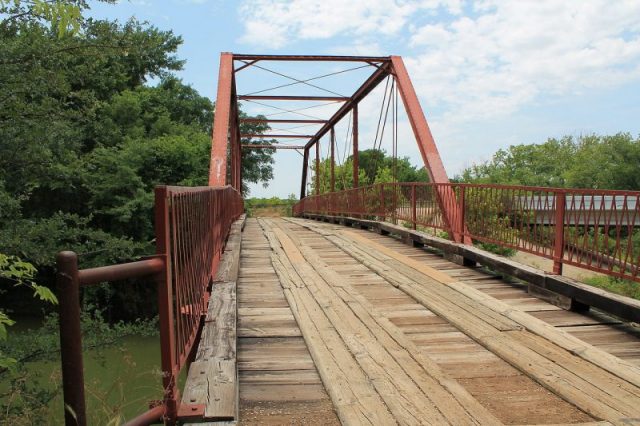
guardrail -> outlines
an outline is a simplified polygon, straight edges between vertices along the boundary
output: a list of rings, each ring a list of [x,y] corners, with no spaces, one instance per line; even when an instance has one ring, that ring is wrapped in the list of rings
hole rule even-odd
[[[134,420],[129,424],[148,424],[161,421],[173,424],[182,411],[192,413],[191,408],[179,403],[178,378],[189,357],[196,339],[202,317],[206,312],[211,281],[216,270],[231,224],[243,213],[243,201],[239,193],[231,187],[184,187],[160,186],[155,189],[155,217],[156,255],[144,260],[122,264],[79,270],[77,254],[67,250],[57,255],[57,281],[59,297],[62,374],[66,425],[86,425],[86,415],[80,320],[80,288],[102,282],[142,277],[154,277],[157,283],[164,396],[161,407],[154,407]]]
[[[612,276],[640,282],[640,191],[617,191],[478,184],[382,183],[337,192],[306,197],[294,205],[293,214],[311,213],[374,218],[378,220],[404,224],[414,229],[418,227],[447,232],[454,241],[469,244],[476,241],[527,252],[553,260],[553,273],[560,275],[564,264],[591,270]]]

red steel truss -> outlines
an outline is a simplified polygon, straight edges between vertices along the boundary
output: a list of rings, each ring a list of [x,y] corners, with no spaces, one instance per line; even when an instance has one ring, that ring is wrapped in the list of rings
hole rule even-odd
[[[640,226],[640,192],[497,185],[463,184],[448,183],[440,184],[411,182],[376,184],[342,191],[307,197],[294,206],[293,214],[313,213],[337,216],[351,216],[405,224],[434,232],[441,231],[458,236],[458,240],[466,239],[531,253],[553,261],[553,274],[562,274],[562,265],[570,265],[640,282],[640,250],[634,245],[632,236]],[[456,213],[452,218],[446,218],[446,210]]]
[[[401,56],[378,57],[298,55],[253,55],[221,53],[220,68],[211,156],[209,185],[221,185],[228,183],[239,190],[241,186],[240,180],[237,176],[240,165],[241,152],[245,147],[240,140],[242,137],[305,138],[309,139],[304,148],[300,197],[306,197],[307,174],[310,148],[318,145],[321,138],[328,133],[332,134],[331,149],[334,153],[334,129],[338,122],[348,114],[353,114],[353,177],[354,187],[359,187],[358,176],[359,167],[358,154],[359,131],[358,124],[358,104],[388,76],[392,76],[396,83],[424,163],[432,183],[443,184],[449,182],[443,163]],[[264,61],[309,61],[363,62],[372,65],[375,70],[350,97],[330,96],[252,95],[236,96],[235,74]],[[323,124],[314,135],[239,135],[240,118],[231,116],[238,113],[237,104],[238,100],[264,100],[337,101],[343,104],[328,120],[293,120],[241,119],[246,122],[298,122]],[[443,187],[437,197],[444,214],[444,219],[448,224],[453,223],[458,207],[447,205],[443,200],[451,196],[447,187]],[[231,153],[230,163],[232,170],[230,183],[226,181],[227,150]],[[332,189],[335,182],[333,175],[334,155],[332,155]],[[463,234],[455,234],[455,239],[463,238]]]

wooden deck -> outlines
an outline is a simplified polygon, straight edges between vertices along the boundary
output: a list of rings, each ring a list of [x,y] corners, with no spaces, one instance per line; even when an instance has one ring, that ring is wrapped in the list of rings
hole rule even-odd
[[[264,219],[248,219],[243,232],[237,287],[237,362],[239,381],[239,424],[248,424],[566,424],[640,424],[640,335],[635,328],[598,312],[577,313],[563,310],[528,294],[525,286],[509,283],[479,268],[461,267],[425,249],[408,246],[398,240],[366,231],[301,219]]]

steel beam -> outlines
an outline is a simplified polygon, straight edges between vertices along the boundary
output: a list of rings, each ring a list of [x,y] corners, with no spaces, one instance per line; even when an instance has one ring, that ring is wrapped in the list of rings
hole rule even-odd
[[[330,185],[330,192],[335,192],[335,130],[332,126],[330,133],[330,140],[331,146],[330,150],[331,154]]]
[[[231,147],[230,151],[231,155],[231,184],[236,190],[241,191],[241,163],[240,130],[238,118],[239,110],[238,103],[236,97],[235,73],[232,76],[231,108],[230,127],[230,141]]]
[[[377,69],[356,91],[349,101],[345,102],[341,107],[323,126],[305,146],[310,147],[315,143],[343,118],[348,112],[352,110],[354,105],[355,105],[367,95],[389,74],[389,69],[387,65],[385,65]]]
[[[411,126],[415,137],[424,163],[429,175],[431,182],[440,184],[449,183],[448,177],[423,111],[401,56],[391,56],[391,66]],[[444,202],[445,199],[455,199],[452,188],[447,186],[436,191],[439,206],[444,214],[444,218],[449,228],[453,230],[458,216],[457,207]],[[462,233],[456,233],[452,232],[452,236],[456,242],[471,243],[470,238],[462,236]]]
[[[254,60],[254,61],[247,62],[243,65],[234,70],[234,72],[238,72],[246,68],[251,66],[257,62],[258,62],[258,60]]]
[[[226,182],[227,155],[230,118],[233,66],[233,54],[228,52],[221,53],[217,96],[216,101],[212,140],[209,176],[209,186],[224,186]]]
[[[68,251],[58,253],[56,260],[56,278],[59,302],[59,333],[61,353],[62,380],[65,426],[87,426],[86,412],[83,364],[80,321],[80,286],[78,266],[78,257],[76,253]]]
[[[234,60],[249,61],[306,61],[353,62],[389,62],[391,57],[363,56],[341,56],[319,55],[265,55],[243,54],[234,54],[233,56]]]
[[[306,135],[284,134],[241,134],[242,139],[243,138],[295,138],[293,139],[301,138],[305,138],[309,139],[314,137],[314,135]]]
[[[249,118],[242,118],[239,122],[248,123],[301,123],[320,124],[325,124],[328,120],[303,119],[283,119]]]
[[[304,151],[303,160],[303,166],[302,171],[301,184],[300,199],[302,200],[306,195],[306,190],[307,172],[308,166],[309,148],[305,147]]]
[[[303,149],[306,147],[303,145],[281,145],[273,144],[275,145],[253,144],[243,144],[242,147],[244,149],[299,149]]]
[[[449,180],[423,111],[421,107],[416,93],[404,64],[400,56],[391,56],[391,61],[396,80],[404,106],[422,157],[429,174],[431,181],[435,183],[448,183]]]
[[[315,144],[315,179],[316,183],[315,194],[318,195],[320,194],[320,143]]]
[[[305,96],[283,95],[238,95],[237,98],[239,100],[262,100],[285,101],[330,101],[334,102],[341,101],[346,101],[350,99],[349,97],[339,96]]]
[[[352,128],[353,134],[353,187],[355,188],[359,187],[359,153],[358,138],[359,134],[358,123],[358,104],[356,103],[353,107],[353,124]]]

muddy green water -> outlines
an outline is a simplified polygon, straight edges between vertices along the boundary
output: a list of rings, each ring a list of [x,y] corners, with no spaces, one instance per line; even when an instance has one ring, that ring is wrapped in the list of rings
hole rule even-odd
[[[148,401],[162,399],[162,392],[160,366],[159,337],[140,337],[132,336],[120,340],[117,345],[102,349],[89,351],[84,354],[84,369],[88,419],[90,425],[104,425],[116,420],[114,424],[121,424],[117,419],[129,419],[145,411],[148,407]],[[30,375],[38,381],[38,386],[50,389],[61,388],[59,361],[27,363]],[[63,424],[63,409],[61,392],[48,406],[48,424],[54,425]],[[0,388],[6,389],[6,383],[0,382]],[[28,333],[28,329],[22,328],[19,333]]]

